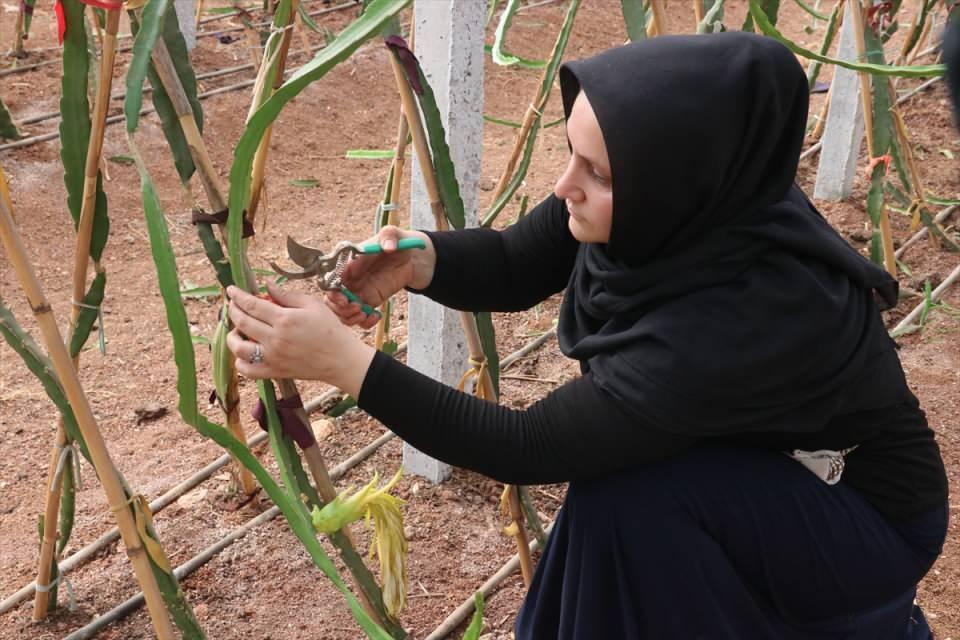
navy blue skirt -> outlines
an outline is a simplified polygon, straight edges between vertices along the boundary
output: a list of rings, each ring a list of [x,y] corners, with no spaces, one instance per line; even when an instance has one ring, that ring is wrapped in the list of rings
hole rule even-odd
[[[926,640],[930,632],[913,600],[916,585],[939,555],[946,533],[947,507],[894,526],[857,492],[841,483],[830,486],[783,453],[712,446],[694,450],[669,460],[603,478],[572,482],[516,624],[516,640],[591,639],[789,639]]]

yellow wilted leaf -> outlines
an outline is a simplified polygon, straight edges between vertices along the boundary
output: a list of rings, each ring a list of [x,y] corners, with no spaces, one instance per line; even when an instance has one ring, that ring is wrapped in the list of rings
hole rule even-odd
[[[389,490],[398,482],[402,474],[402,467],[390,481],[380,488],[376,488],[379,478],[377,473],[369,484],[349,496],[351,488],[340,493],[336,498],[321,509],[315,507],[312,513],[312,522],[316,530],[328,534],[338,531],[351,522],[365,518],[368,525],[373,521],[374,537],[370,551],[372,556],[375,548],[379,557],[383,587],[383,599],[387,612],[395,618],[405,605],[405,596],[407,588],[406,558],[407,552],[407,542],[403,532],[403,523],[400,504],[404,501],[389,494]]]

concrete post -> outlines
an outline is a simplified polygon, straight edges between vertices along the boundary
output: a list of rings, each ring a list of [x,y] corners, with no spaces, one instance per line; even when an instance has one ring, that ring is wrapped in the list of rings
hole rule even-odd
[[[856,72],[835,66],[828,113],[823,136],[817,175],[813,194],[815,198],[838,201],[849,197],[852,191],[864,130],[860,80]],[[841,31],[837,58],[856,61],[855,31],[853,21],[848,12],[844,19]]]
[[[188,51],[192,51],[196,45],[196,33],[195,22],[196,0],[174,0],[174,5],[180,29],[185,40]]]
[[[484,44],[486,2],[475,0],[415,0],[415,49],[425,74],[433,89],[442,118],[461,190],[468,227],[477,225],[477,190],[481,170]],[[458,312],[446,309],[421,296],[412,295],[409,302],[408,362],[413,368],[449,385],[457,384],[468,366],[468,352]],[[405,444],[403,450],[403,463],[407,473],[421,475],[436,484],[450,476],[451,467]],[[418,162],[414,160],[412,167],[411,223],[413,228],[436,229]]]

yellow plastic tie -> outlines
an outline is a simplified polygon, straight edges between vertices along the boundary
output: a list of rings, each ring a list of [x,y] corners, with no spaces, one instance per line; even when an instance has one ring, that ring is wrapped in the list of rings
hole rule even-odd
[[[158,541],[149,534],[147,526],[152,526],[152,513],[144,496],[138,494],[132,496],[127,500],[119,505],[111,506],[111,510],[116,513],[128,507],[132,507],[134,512],[136,529],[147,553],[155,564],[167,574],[172,574],[172,569]]]
[[[479,360],[470,356],[469,361],[471,368],[463,374],[457,388],[461,391],[465,391],[465,387],[468,380],[472,378],[476,378],[476,382],[474,390],[474,395],[479,398],[483,399],[487,399],[485,388],[482,382],[488,366],[487,360],[485,356],[481,356]]]
[[[136,526],[141,539],[149,555],[155,564],[167,574],[172,574],[172,569],[166,556],[160,544],[148,531],[148,525],[152,527],[152,513],[144,496],[138,494],[134,498],[133,505],[136,522]]]

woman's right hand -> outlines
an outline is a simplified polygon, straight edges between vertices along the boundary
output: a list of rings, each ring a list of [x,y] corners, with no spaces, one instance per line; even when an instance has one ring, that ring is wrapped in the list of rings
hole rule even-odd
[[[384,249],[381,253],[370,255],[359,255],[349,262],[342,275],[342,283],[361,300],[370,306],[377,307],[394,294],[406,287],[418,289],[426,288],[432,280],[436,259],[435,251],[429,236],[421,232],[402,230],[394,226],[386,226],[381,229],[378,235],[367,240],[361,244],[376,242]],[[374,326],[378,320],[378,314],[364,315],[359,303],[352,303],[339,291],[331,291],[326,293],[326,303],[344,324],[368,329]],[[397,243],[402,238],[421,238],[427,248],[396,251]]]

